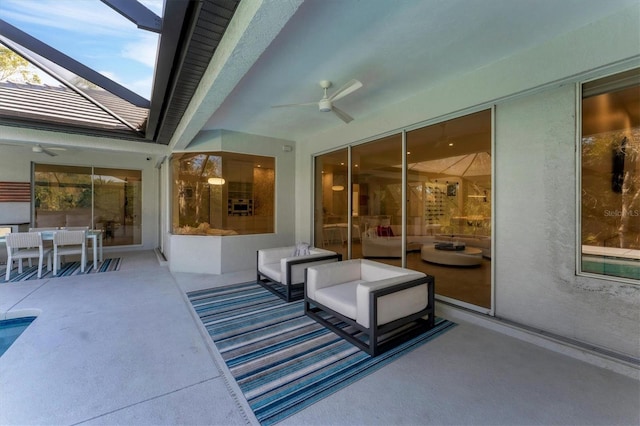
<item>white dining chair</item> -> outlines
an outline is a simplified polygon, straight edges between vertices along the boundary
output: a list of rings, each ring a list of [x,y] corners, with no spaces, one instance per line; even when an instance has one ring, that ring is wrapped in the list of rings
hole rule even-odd
[[[61,228],[55,227],[51,226],[53,227],[37,227],[29,228],[29,232],[52,232],[57,230]],[[45,249],[53,249],[53,244],[51,240],[43,240],[43,245]],[[29,266],[31,266],[31,259],[29,259]]]
[[[19,232],[15,233],[10,233],[6,235],[7,261],[5,280],[9,282],[10,275],[14,260],[18,261],[18,273],[22,273],[23,269],[23,259],[27,259],[38,258],[38,278],[42,278],[42,270],[45,254],[47,257],[47,270],[51,270],[51,250],[44,247],[41,234],[38,232]]]
[[[61,257],[71,254],[81,254],[81,272],[85,272],[86,258],[86,230],[59,230],[54,233],[53,242],[53,255],[54,259],[53,274],[55,277],[60,267],[60,263]]]

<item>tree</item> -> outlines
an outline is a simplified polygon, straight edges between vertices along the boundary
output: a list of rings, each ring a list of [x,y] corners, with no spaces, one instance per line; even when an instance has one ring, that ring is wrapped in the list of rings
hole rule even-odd
[[[582,143],[582,227],[584,244],[636,249],[640,249],[640,234],[638,225],[640,216],[640,127],[627,128],[584,137]]]
[[[32,71],[31,67],[28,61],[8,48],[0,45],[0,81],[9,81],[19,83],[26,83],[41,84],[41,79],[36,73]]]

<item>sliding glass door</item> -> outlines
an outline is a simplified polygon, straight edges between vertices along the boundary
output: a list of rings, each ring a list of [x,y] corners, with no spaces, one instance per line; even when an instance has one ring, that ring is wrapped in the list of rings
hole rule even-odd
[[[492,222],[491,111],[487,110],[407,132],[407,167],[408,223],[407,244],[418,243],[421,248],[408,256],[408,267],[435,276],[437,295],[487,309],[491,309],[491,273],[492,251],[491,226]]]
[[[86,226],[92,229],[101,229],[104,233],[104,246],[142,244],[142,238],[142,178],[141,171],[134,170],[55,165],[47,164],[34,164],[34,207],[32,223],[36,227],[59,227]]]
[[[406,131],[406,148],[404,152],[401,133],[315,157],[315,244],[342,253],[345,258],[367,258],[424,272],[436,277],[436,290],[438,297],[488,312],[491,308],[492,216],[492,152],[491,111],[487,110],[432,125]],[[351,239],[347,238],[349,214],[351,218]],[[403,192],[403,173],[406,173],[406,188]],[[406,213],[406,225],[403,229],[403,209]]]
[[[347,243],[349,211],[348,198],[349,185],[348,178],[348,149],[343,149],[331,153],[315,157],[315,213],[314,236],[315,245],[343,254],[343,260],[348,258],[348,247]]]
[[[353,184],[354,224],[361,237],[359,243],[353,251],[353,258],[372,258],[384,263],[400,266],[402,262],[402,163],[402,137],[399,133],[394,135],[352,147],[352,168]]]

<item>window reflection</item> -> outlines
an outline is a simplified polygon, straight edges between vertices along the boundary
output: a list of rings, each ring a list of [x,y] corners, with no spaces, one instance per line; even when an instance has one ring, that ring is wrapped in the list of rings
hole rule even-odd
[[[640,85],[638,81],[638,69],[588,83],[583,86],[582,117],[581,218],[582,271],[632,279],[640,279]]]
[[[348,149],[344,149],[331,153],[316,157],[315,162],[315,220],[314,237],[315,245],[343,254],[343,259],[347,259],[348,217],[349,208],[348,203]],[[358,237],[357,233],[354,237]]]
[[[33,222],[35,227],[65,227],[86,226],[92,229],[101,229],[104,233],[103,243],[107,246],[142,244],[141,218],[142,178],[141,171],[121,169],[36,164],[34,178],[34,218]]]
[[[361,234],[360,253],[355,249],[353,257],[374,258],[382,262],[401,266],[402,250],[402,168],[397,166],[402,164],[402,136],[398,134],[368,143],[355,146],[352,150],[352,170],[354,186],[354,208],[357,213],[355,220]]]
[[[439,295],[485,308],[491,308],[491,264],[492,260],[491,231],[492,204],[491,167],[491,111],[487,110],[407,132],[407,179],[408,185],[407,244],[420,243],[419,251],[410,256],[408,265],[436,277],[436,290]],[[441,250],[455,246],[458,250]]]
[[[346,181],[348,149],[344,149],[316,157],[315,202],[315,244],[345,255],[350,244],[352,258],[369,258],[385,263],[401,266],[406,259],[406,267],[436,276],[436,294],[487,309],[491,307],[491,240],[492,206],[491,111],[488,110],[407,132],[406,153],[402,153],[402,135],[398,134],[351,147],[351,183]],[[407,171],[406,199],[402,192],[403,155],[406,155]],[[455,252],[438,251],[436,246],[445,243],[464,249]],[[352,239],[348,241],[347,232],[349,213],[352,219]],[[346,192],[351,189],[352,207],[349,211]],[[402,228],[404,204],[406,207],[406,229]]]
[[[268,157],[220,152],[174,154],[171,161],[173,177],[173,193],[172,197],[173,209],[173,233],[192,235],[216,235],[220,236],[245,234],[274,233],[275,189],[275,159]]]

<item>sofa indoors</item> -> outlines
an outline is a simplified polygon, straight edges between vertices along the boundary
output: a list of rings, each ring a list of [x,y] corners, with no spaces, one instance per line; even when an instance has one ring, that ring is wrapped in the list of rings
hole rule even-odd
[[[380,236],[376,234],[374,229],[372,229],[362,235],[361,240],[362,246],[362,255],[366,258],[397,258],[401,257],[402,236]],[[422,244],[418,242],[407,241],[406,251],[419,251]]]
[[[434,278],[423,273],[364,259],[355,259],[346,261],[309,267],[306,271],[304,313],[324,326],[330,329],[372,356],[376,356],[433,327],[435,322],[434,298],[435,290]],[[336,325],[335,318],[351,326],[343,327]]]
[[[401,226],[394,225],[390,225],[389,220],[383,220],[368,221],[364,227],[365,229],[361,236],[362,250],[363,257],[368,258],[401,258],[402,232]],[[407,240],[406,252],[419,251],[423,242],[417,241]],[[415,227],[408,227],[410,232]]]

